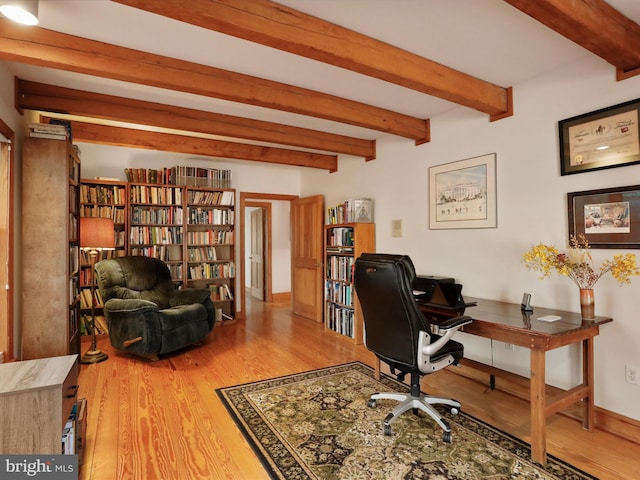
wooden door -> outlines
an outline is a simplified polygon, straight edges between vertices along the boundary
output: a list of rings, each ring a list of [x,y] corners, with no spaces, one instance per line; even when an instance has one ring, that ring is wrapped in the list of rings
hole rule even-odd
[[[250,286],[251,296],[262,301],[265,299],[264,290],[264,220],[262,208],[258,208],[251,211],[250,216],[251,239],[250,264]]]
[[[292,309],[293,313],[318,322],[323,322],[323,244],[324,196],[318,195],[292,201],[291,210],[291,238],[292,260]]]

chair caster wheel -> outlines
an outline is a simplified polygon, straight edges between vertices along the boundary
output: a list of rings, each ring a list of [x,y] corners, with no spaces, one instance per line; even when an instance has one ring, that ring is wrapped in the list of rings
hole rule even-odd
[[[367,405],[370,408],[376,408],[377,404],[375,399],[369,399]]]
[[[459,413],[459,409],[456,407],[452,407],[450,411],[451,414],[453,415],[457,415]]]
[[[389,425],[384,425],[384,431],[383,429],[384,436],[390,436],[392,435],[391,426]]]
[[[443,442],[448,443],[452,443],[452,432],[448,431],[444,431],[442,436]]]

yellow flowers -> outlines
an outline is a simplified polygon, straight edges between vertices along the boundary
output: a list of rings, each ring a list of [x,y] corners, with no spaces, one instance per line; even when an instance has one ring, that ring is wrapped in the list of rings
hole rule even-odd
[[[609,271],[619,284],[629,284],[633,275],[640,275],[640,270],[637,266],[635,254],[628,253],[614,255],[613,259],[604,261],[597,271],[594,267],[589,245],[585,236],[581,234],[577,237],[571,237],[569,251],[561,254],[555,247],[540,243],[523,254],[523,260],[527,269],[540,272],[542,278],[549,277],[553,271],[566,276],[573,280],[579,288],[591,289],[600,277]]]

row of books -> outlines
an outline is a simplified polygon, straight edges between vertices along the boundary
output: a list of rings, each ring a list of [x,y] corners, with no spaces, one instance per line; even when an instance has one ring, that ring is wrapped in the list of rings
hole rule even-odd
[[[188,221],[190,224],[205,225],[230,225],[235,223],[235,214],[234,210],[215,208],[190,207],[188,213]]]
[[[144,207],[134,206],[131,210],[131,218],[130,220],[132,224],[170,224],[179,225],[183,223],[183,211],[182,207]]]
[[[131,249],[131,255],[138,256],[144,256],[157,258],[165,262],[178,262],[182,261],[182,245],[152,245],[154,246],[135,247]]]
[[[193,231],[187,232],[187,240],[189,244],[194,245],[232,245],[234,242],[234,232],[230,230],[205,230],[201,231]]]
[[[370,198],[352,198],[334,207],[327,208],[327,213],[326,224],[333,224],[356,223],[362,222],[367,223],[373,222],[373,200]]]
[[[104,218],[108,218],[114,221],[115,224],[125,224],[125,213],[124,209],[106,205],[81,205],[80,215],[83,217]]]
[[[85,309],[89,309],[92,307],[91,294],[91,288],[85,288],[80,291],[81,308]],[[95,307],[99,308],[103,307],[103,301],[99,289],[95,287],[94,292]]]
[[[136,227],[132,227],[130,234],[130,245],[169,244],[181,244],[183,239],[182,227],[178,226],[174,227],[146,226],[140,226]]]
[[[72,455],[78,455],[78,465],[82,464],[84,441],[86,433],[87,405],[87,400],[81,397],[74,405],[64,428],[61,441],[61,454]]]
[[[108,328],[106,320],[104,315],[95,315],[95,321],[94,326],[96,335],[104,334],[108,334]],[[91,335],[91,315],[82,315],[81,335]]]
[[[129,182],[158,184],[165,185],[188,185],[218,188],[230,188],[231,184],[232,174],[231,170],[227,170],[211,168],[203,168],[193,167],[178,166],[174,167],[157,169],[143,168],[124,168],[126,178]]]
[[[217,191],[213,192],[194,190],[188,190],[188,204],[209,205],[226,205],[233,206],[235,202],[235,196],[233,191]]]
[[[352,284],[327,280],[325,286],[325,299],[331,302],[338,303],[344,306],[353,307],[353,289]]]
[[[223,278],[231,278],[235,277],[235,262],[227,262],[229,263],[213,264],[206,263],[189,266],[189,279],[192,280],[206,279]]]
[[[353,256],[329,256],[327,259],[326,270],[327,268],[326,276],[330,279],[346,282],[353,282],[353,277],[355,264],[355,260]]]
[[[120,250],[100,250],[97,254],[96,259],[96,263],[102,260],[107,259],[114,258],[118,256],[124,256],[124,252]],[[91,256],[88,250],[80,250],[80,261],[83,266],[89,266],[91,263]],[[120,245],[117,241],[115,245]]]
[[[182,203],[182,189],[179,187],[158,187],[139,185],[132,185],[130,188],[130,200],[134,203],[170,204],[172,205]]]
[[[90,185],[80,184],[80,201],[83,203],[90,203],[124,205],[126,204],[126,191],[124,187],[115,185]]]
[[[225,283],[221,284],[212,284],[208,286],[211,292],[211,299],[214,301],[220,301],[233,300],[234,298],[230,288],[228,284]]]
[[[202,247],[188,248],[188,258],[190,262],[199,262],[214,261],[218,260],[217,255],[216,247],[212,246],[200,246]]]
[[[60,124],[30,123],[28,126],[28,132],[30,137],[37,138],[41,138],[61,140],[65,141],[70,138],[70,127],[69,129],[64,125]]]
[[[354,338],[354,309],[345,307],[332,303],[326,303],[326,321],[325,325],[331,330],[343,335]]]
[[[354,246],[354,231],[352,227],[334,227],[336,228],[331,228],[326,231],[327,237],[327,246]]]

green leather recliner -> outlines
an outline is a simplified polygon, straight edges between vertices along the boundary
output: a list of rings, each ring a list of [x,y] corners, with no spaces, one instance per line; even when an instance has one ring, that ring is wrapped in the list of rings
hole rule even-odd
[[[136,256],[129,256],[100,261],[95,266],[97,282],[104,302],[104,311],[112,346],[120,351],[157,360],[159,354],[171,352],[202,341],[213,329],[215,322],[215,313],[208,289],[189,288],[177,289],[172,281],[169,269],[165,263],[152,257]]]

